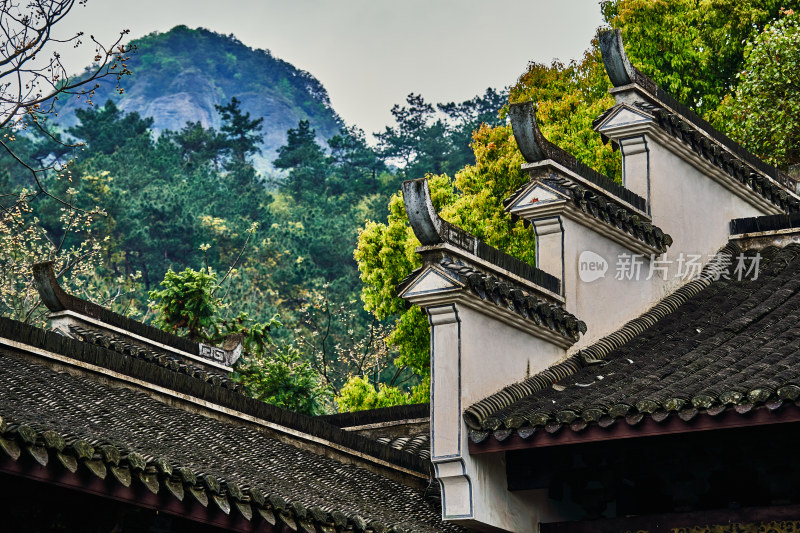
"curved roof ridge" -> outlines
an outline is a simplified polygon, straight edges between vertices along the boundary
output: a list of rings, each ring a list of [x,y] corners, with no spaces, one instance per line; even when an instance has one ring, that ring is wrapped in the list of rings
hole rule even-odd
[[[708,122],[688,107],[680,102],[632,64],[626,55],[620,29],[601,30],[598,36],[603,61],[608,76],[614,87],[623,87],[627,85],[637,85],[644,89],[653,100],[679,116],[720,144],[734,155],[779,184],[784,187],[790,188],[788,176],[777,168],[765,162],[742,146],[715,128]]]
[[[647,211],[646,200],[632,191],[624,187],[601,173],[582,163],[574,156],[545,138],[538,125],[533,102],[528,101],[511,104],[509,108],[509,115],[514,136],[520,151],[528,163],[537,163],[548,159],[553,160],[592,184],[597,186],[610,195],[630,205],[644,213]],[[520,192],[519,190],[503,202],[507,205],[511,204]]]
[[[541,372],[522,381],[508,386],[494,394],[477,402],[466,409],[463,416],[466,424],[474,431],[483,435],[475,434],[473,440],[479,441],[486,437],[489,433],[505,424],[493,415],[524,397],[528,396],[552,386],[557,382],[576,373],[586,366],[602,362],[613,351],[631,340],[656,324],[664,317],[674,312],[691,298],[707,288],[729,263],[728,259],[741,252],[741,248],[734,243],[728,243],[705,265],[699,276],[680,287],[657,303],[646,312],[628,322],[619,329],[574,354],[567,359],[548,368]],[[521,425],[523,421],[507,420],[505,425]]]

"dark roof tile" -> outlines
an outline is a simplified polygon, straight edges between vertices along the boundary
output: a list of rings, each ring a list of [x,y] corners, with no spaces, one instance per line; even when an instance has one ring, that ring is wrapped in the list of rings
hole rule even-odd
[[[0,351],[0,450],[15,460],[27,453],[42,464],[58,462],[72,471],[84,469],[99,477],[113,477],[119,484],[141,484],[156,493],[162,486],[177,499],[187,494],[206,505],[214,505],[228,513],[236,510],[248,519],[257,515],[274,524],[276,519],[313,531],[314,525],[345,530],[440,531],[464,531],[458,526],[441,521],[439,504],[425,499],[423,492],[351,464],[345,464],[270,437],[249,426],[233,424],[168,405],[140,391],[108,385],[85,377],[59,371]],[[404,447],[414,447],[409,440]]]
[[[702,411],[717,414],[729,405],[742,412],[767,403],[776,408],[782,399],[800,396],[800,246],[795,242],[784,247],[763,250],[758,276],[753,279],[715,279],[724,260],[720,254],[736,257],[742,252],[737,246],[729,243],[704,270],[700,277],[688,283],[616,332],[535,376],[506,388],[468,408],[464,415],[474,441],[485,439],[482,433],[504,431],[524,427],[527,437],[538,427],[555,431],[557,426],[570,425],[574,431],[604,420],[606,426],[621,418],[635,425],[647,415],[662,420],[676,412],[682,420],[690,420]]]

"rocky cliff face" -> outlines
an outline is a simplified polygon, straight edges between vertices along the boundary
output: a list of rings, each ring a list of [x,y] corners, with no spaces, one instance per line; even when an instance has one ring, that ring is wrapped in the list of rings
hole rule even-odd
[[[262,154],[256,158],[256,167],[263,171],[271,171],[271,161],[276,157],[278,148],[286,142],[286,130],[297,126],[299,120],[309,120],[320,139],[326,139],[337,133],[342,121],[331,107],[326,91],[320,82],[310,74],[272,56],[268,51],[251,49],[232,36],[225,36],[203,29],[191,29],[180,25],[165,33],[154,33],[133,42],[138,48],[127,64],[133,74],[122,79],[123,95],[116,93],[114,80],[103,80],[93,100],[97,106],[111,98],[122,110],[153,118],[156,133],[166,130],[180,130],[189,121],[199,121],[206,127],[220,128],[220,120],[214,106],[225,104],[234,96],[242,102],[242,109],[255,117],[264,117]],[[73,99],[61,104],[58,122],[63,129],[78,122],[73,111],[86,103]]]

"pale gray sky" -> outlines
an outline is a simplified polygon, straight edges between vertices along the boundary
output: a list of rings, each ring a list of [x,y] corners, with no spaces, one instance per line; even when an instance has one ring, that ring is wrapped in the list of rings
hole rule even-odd
[[[483,92],[486,88],[512,85],[530,60],[549,63],[554,57],[565,61],[582,56],[601,21],[599,0],[173,0],[136,0],[132,2],[89,0],[86,7],[76,7],[60,28],[64,33],[81,30],[107,41],[123,28],[131,29],[131,39],[156,31],[166,31],[178,24],[207,28],[223,34],[233,34],[248,46],[270,50],[276,56],[316,76],[328,90],[333,107],[348,124],[356,124],[370,134],[391,123],[390,106],[402,102],[409,92],[421,93],[430,102],[461,101]],[[66,49],[63,56],[80,71],[88,62],[91,51],[86,45],[79,56]]]

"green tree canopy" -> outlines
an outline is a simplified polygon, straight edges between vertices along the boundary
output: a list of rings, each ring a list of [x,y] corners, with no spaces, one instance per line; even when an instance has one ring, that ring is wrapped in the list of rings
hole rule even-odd
[[[738,76],[738,84],[734,94],[727,96],[715,115],[717,122],[722,124],[735,139],[767,162],[783,168],[800,163],[800,17],[792,11],[786,11],[784,17],[770,24],[753,40],[746,45],[744,65]]]

